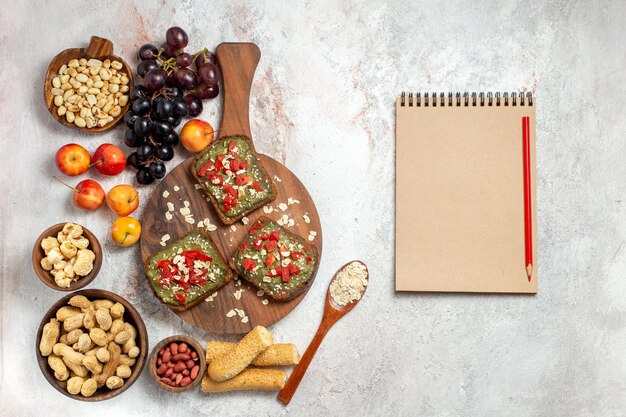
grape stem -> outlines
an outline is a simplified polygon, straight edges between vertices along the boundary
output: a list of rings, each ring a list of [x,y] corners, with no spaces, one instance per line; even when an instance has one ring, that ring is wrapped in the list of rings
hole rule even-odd
[[[160,65],[165,71],[174,70],[178,69],[178,65],[177,65],[175,57],[171,57],[167,59],[163,59],[162,56],[164,49],[160,48],[158,53],[155,58]],[[193,59],[195,59],[202,54],[206,57],[206,53],[209,52],[207,48],[203,48],[203,49],[199,51],[192,55]]]
[[[197,58],[200,54],[207,55],[205,54],[209,51],[207,50],[209,49],[205,48],[192,55],[193,59]],[[206,56],[205,57],[206,59]]]

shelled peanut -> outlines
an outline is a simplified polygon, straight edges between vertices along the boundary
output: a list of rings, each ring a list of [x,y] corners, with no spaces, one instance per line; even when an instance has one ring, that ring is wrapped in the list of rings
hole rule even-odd
[[[200,368],[198,354],[195,350],[184,342],[178,343],[172,342],[158,352],[156,363],[157,368],[156,372],[162,382],[173,387],[185,387],[194,381],[198,376]]]
[[[50,89],[58,116],[64,116],[68,122],[80,127],[92,128],[102,127],[113,121],[115,117],[121,114],[123,108],[128,104],[129,98],[130,80],[127,74],[123,71],[123,65],[120,61],[107,59],[103,61],[96,59],[83,59],[73,59],[59,69],[57,76],[52,79]]]
[[[136,343],[136,329],[129,323],[124,321],[124,305],[105,299],[91,301],[82,295],[76,295],[69,300],[67,305],[60,308],[52,319],[44,326],[39,347],[41,354],[46,357],[56,379],[60,381],[67,381],[67,390],[70,394],[90,397],[100,388],[117,389],[123,386],[126,379],[130,377],[140,350]]]

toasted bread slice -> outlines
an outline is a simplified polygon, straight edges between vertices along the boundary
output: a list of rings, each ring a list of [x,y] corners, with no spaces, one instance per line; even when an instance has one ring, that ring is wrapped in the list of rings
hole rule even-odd
[[[171,309],[177,311],[184,311],[198,304],[218,289],[225,285],[233,279],[233,273],[211,236],[205,231],[198,228],[180,239],[168,245],[148,259],[144,266],[150,286],[157,298]],[[196,264],[191,268],[187,268],[188,274],[184,273],[185,268],[177,268],[184,265],[187,258],[200,260],[201,264]],[[198,269],[202,271],[197,277],[193,269]],[[174,261],[176,257],[182,257],[182,263]],[[206,256],[194,254],[194,249],[199,251]],[[157,265],[162,261],[167,261],[165,265]],[[169,273],[163,272],[166,267]],[[209,262],[205,256],[210,257]],[[179,297],[184,296],[184,300]]]
[[[249,138],[242,136],[229,136],[218,140],[214,142],[194,160],[191,168],[192,174],[207,194],[219,217],[223,223],[228,225],[236,222],[246,215],[274,200],[277,195],[276,187],[270,176],[262,164]]]
[[[287,301],[294,298],[306,290],[311,283],[319,264],[319,256],[317,248],[301,237],[294,234],[265,216],[261,216],[257,222],[251,226],[248,232],[240,243],[230,262],[231,268],[248,281],[263,291],[271,298],[278,301]]]

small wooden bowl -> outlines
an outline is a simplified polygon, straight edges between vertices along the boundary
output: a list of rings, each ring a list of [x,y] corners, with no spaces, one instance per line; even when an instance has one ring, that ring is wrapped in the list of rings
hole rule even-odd
[[[205,351],[202,345],[197,341],[189,336],[181,335],[175,335],[161,340],[153,349],[150,355],[149,362],[149,373],[159,387],[167,391],[178,393],[193,389],[201,382],[203,376],[206,371],[206,364]],[[196,351],[198,355],[200,368],[198,375],[190,384],[185,387],[172,387],[160,381],[160,377],[156,374],[157,366],[158,352],[172,342],[184,342]]]
[[[83,234],[89,241],[89,249],[93,251],[95,255],[94,265],[92,271],[87,275],[70,284],[69,288],[63,288],[56,285],[54,278],[50,272],[45,270],[41,265],[41,260],[46,256],[41,244],[43,239],[51,236],[56,237],[67,222],[54,225],[45,230],[37,239],[33,248],[32,255],[32,262],[36,274],[44,284],[53,289],[61,291],[74,291],[84,287],[94,280],[98,273],[101,267],[103,259],[103,254],[101,246],[98,240],[93,233],[83,226]]]
[[[129,99],[127,104],[121,109],[121,113],[113,119],[114,120],[102,127],[81,128],[72,123],[67,122],[66,117],[57,115],[57,106],[53,104],[54,97],[51,92],[53,78],[57,76],[59,69],[73,59],[79,59],[83,58],[88,59],[92,58],[104,61],[105,59],[116,60],[123,64],[123,70],[129,79],[129,95],[133,85],[133,79],[132,70],[128,63],[118,56],[113,55],[113,44],[109,40],[92,35],[89,45],[85,48],[78,48],[66,49],[54,57],[49,65],[44,83],[43,94],[44,92],[44,102],[50,113],[58,122],[67,127],[78,129],[88,132],[104,132],[114,127],[124,116],[131,104]]]
[[[129,388],[139,377],[144,367],[146,359],[148,347],[148,337],[145,325],[137,310],[125,299],[118,295],[112,292],[100,289],[85,289],[66,295],[56,302],[47,312],[44,316],[38,328],[35,347],[38,362],[43,375],[54,388],[68,397],[77,400],[89,402],[94,402],[106,400],[119,395]],[[137,331],[136,343],[140,350],[140,355],[136,358],[136,362],[132,369],[132,373],[130,377],[124,380],[124,384],[121,388],[114,390],[110,390],[106,387],[100,388],[90,397],[85,397],[79,394],[74,396],[66,391],[66,382],[56,380],[54,376],[54,372],[49,366],[47,362],[47,357],[42,356],[39,350],[39,346],[41,339],[44,325],[48,323],[50,319],[56,317],[56,313],[58,309],[66,305],[70,298],[76,295],[82,295],[86,297],[91,301],[98,299],[108,299],[112,301],[121,303],[125,307],[124,320],[134,326]]]

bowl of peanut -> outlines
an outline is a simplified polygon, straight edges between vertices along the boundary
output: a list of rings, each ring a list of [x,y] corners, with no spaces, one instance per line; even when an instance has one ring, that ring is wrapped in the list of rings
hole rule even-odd
[[[73,399],[90,402],[106,400],[121,394],[135,382],[141,373],[145,364],[148,346],[148,337],[144,322],[135,308],[127,300],[116,294],[102,289],[85,289],[64,296],[51,307],[43,318],[37,332],[36,351],[38,362],[43,375],[56,390]]]
[[[53,225],[47,229],[37,238],[32,251],[32,263],[36,274],[43,283],[49,287],[61,291],[74,291],[87,285],[95,279],[102,265],[103,255],[101,245],[93,233],[83,226],[70,222],[66,222]]]
[[[129,95],[133,85],[132,69],[121,57],[113,55],[113,45],[109,40],[92,35],[88,48],[78,48],[66,49],[53,58],[48,68],[44,84],[44,102],[53,117],[64,126],[91,132],[102,132],[111,129],[122,119],[130,104]]]
[[[158,386],[164,390],[177,393],[187,391],[195,388],[201,381],[203,376],[206,371],[206,361],[203,347],[197,340],[185,335],[179,335],[166,338],[161,341],[155,346],[150,354],[148,368],[150,374]]]

